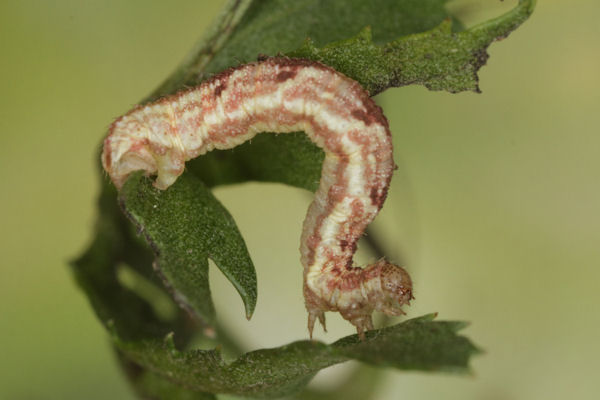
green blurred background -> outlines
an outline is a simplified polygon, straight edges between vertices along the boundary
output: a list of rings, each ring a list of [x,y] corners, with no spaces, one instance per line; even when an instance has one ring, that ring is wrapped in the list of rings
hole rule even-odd
[[[600,23],[600,4],[595,0],[540,0],[533,17],[504,41],[491,45],[489,62],[480,73],[483,94],[446,94],[415,87],[389,90],[378,98],[391,122],[398,166],[386,206],[374,224],[392,260],[402,260],[414,277],[417,297],[409,316],[438,311],[441,318],[472,321],[464,332],[487,351],[473,361],[474,377],[387,371],[375,397],[379,399],[411,398],[480,399],[593,399],[600,393],[599,233],[600,229]],[[114,360],[106,334],[68,271],[67,263],[90,242],[97,190],[96,149],[109,123],[156,87],[176,66],[221,7],[221,1],[157,1],[5,0],[0,3],[0,257],[0,399],[126,399],[134,397]],[[303,191],[279,185],[254,183],[216,189],[216,194],[232,213],[246,239],[259,276],[259,302],[252,322],[246,322],[238,295],[219,273],[212,273],[211,282],[219,315],[249,349],[271,347],[306,337],[298,247],[301,224],[311,197]],[[459,0],[449,3],[469,23],[503,12],[517,2]],[[314,387],[330,387],[354,368],[351,364],[323,371],[313,382]],[[330,333],[317,336],[327,342],[352,332],[352,326],[330,313]],[[373,258],[364,251],[358,261]]]

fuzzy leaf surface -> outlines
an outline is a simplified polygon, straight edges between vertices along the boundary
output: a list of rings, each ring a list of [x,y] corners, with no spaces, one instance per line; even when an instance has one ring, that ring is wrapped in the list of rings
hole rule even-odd
[[[173,344],[173,336],[169,335],[163,340],[127,342],[115,337],[116,346],[130,359],[151,371],[169,371],[169,379],[189,389],[215,393],[224,393],[263,398],[273,398],[291,394],[299,390],[321,369],[349,360],[359,360],[372,365],[410,370],[468,372],[469,358],[480,351],[467,339],[456,332],[466,325],[460,322],[434,321],[434,315],[426,315],[386,328],[368,332],[366,341],[360,341],[357,335],[351,335],[330,345],[315,341],[300,341],[276,348],[259,350],[247,353],[230,363],[225,362],[217,350],[178,351]]]
[[[215,315],[208,282],[208,258],[212,259],[219,268],[235,286],[244,302],[247,317],[251,316],[256,303],[256,278],[253,265],[244,242],[231,216],[199,178],[187,173],[181,177],[167,190],[158,190],[152,186],[151,180],[138,173],[126,181],[119,195],[121,205],[126,214],[145,237],[157,255],[155,267],[165,279],[167,286],[176,288],[175,299],[184,307],[190,307],[209,323],[214,323]]]

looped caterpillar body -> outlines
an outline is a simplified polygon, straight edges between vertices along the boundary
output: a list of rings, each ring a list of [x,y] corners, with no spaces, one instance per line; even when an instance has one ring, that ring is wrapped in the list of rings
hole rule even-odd
[[[326,151],[320,183],[303,225],[300,249],[304,275],[303,293],[308,314],[308,327],[311,338],[316,318],[325,327],[324,311],[337,311],[357,328],[360,337],[364,339],[364,331],[373,328],[371,314],[375,309],[390,315],[403,314],[401,307],[412,299],[412,284],[408,272],[382,259],[364,268],[354,267],[352,260],[358,240],[383,205],[394,168],[391,137],[387,120],[380,109],[358,83],[329,67],[313,61],[277,57],[232,68],[213,77],[199,86],[133,109],[113,123],[105,140],[102,158],[103,166],[116,186],[120,188],[132,171],[143,170],[149,175],[158,174],[154,185],[160,189],[167,189],[183,171],[185,162],[214,149],[230,149],[250,139],[260,132],[284,133],[303,130],[314,143]]]

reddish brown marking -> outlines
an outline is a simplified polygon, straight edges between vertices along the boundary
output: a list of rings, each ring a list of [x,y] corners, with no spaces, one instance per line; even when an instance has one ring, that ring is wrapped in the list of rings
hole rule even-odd
[[[345,265],[345,270],[348,271],[353,269],[353,261],[351,257],[350,259],[348,259]]]
[[[283,82],[289,79],[294,78],[297,74],[297,70],[295,69],[293,70],[287,70],[279,72],[277,76],[276,77],[276,81],[281,82]]]
[[[346,291],[350,291],[356,289],[361,285],[362,279],[360,274],[355,273],[354,268],[348,273],[344,274],[341,279],[339,286],[340,290]]]
[[[357,248],[357,241],[355,240],[351,243],[350,250],[351,254],[354,254],[356,252]]]
[[[375,186],[371,188],[371,190],[369,196],[373,205],[377,205],[378,203],[379,196],[378,193],[378,187]]]
[[[340,276],[344,272],[343,268],[341,268],[339,267],[337,262],[333,262],[334,266],[330,268],[330,273],[334,276]]]
[[[227,83],[223,80],[222,79],[220,83],[216,88],[215,86],[214,93],[215,97],[220,97],[221,93],[227,88]]]
[[[381,190],[381,194],[378,193],[378,187],[375,186],[371,188],[370,194],[369,196],[371,199],[372,204],[376,206],[377,206],[380,210],[382,206],[386,198],[387,198],[388,186],[384,186]]]
[[[368,126],[372,124],[373,122],[373,117],[372,117],[363,111],[359,109],[356,109],[352,110],[351,115],[358,119],[362,121]]]
[[[321,243],[322,238],[320,234],[320,228],[322,224],[325,217],[324,215],[319,215],[315,222],[315,228],[312,233],[308,237],[307,242],[308,252],[307,257],[308,261],[308,265],[312,265],[314,262],[316,249],[319,243]],[[328,206],[328,211],[332,207]]]
[[[381,209],[386,199],[388,194],[389,185],[389,181],[388,179],[388,184],[383,187],[380,195],[378,201],[378,208]]]
[[[387,119],[383,113],[382,109],[371,99],[365,90],[360,91],[360,96],[363,104],[366,110],[366,114],[370,116],[372,120],[382,125],[386,128],[386,132],[388,136],[391,136],[391,133],[389,129],[389,124]],[[360,87],[358,83],[355,84]]]

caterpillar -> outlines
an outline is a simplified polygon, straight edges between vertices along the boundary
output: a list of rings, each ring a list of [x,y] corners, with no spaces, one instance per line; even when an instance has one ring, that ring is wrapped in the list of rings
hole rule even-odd
[[[365,331],[373,328],[371,314],[375,310],[391,315],[404,314],[401,307],[413,299],[411,278],[404,269],[382,259],[364,268],[353,266],[353,259],[358,240],[384,204],[394,167],[391,136],[388,123],[381,110],[357,82],[321,63],[302,59],[274,57],[228,69],[197,86],[133,109],[113,122],[103,145],[102,164],[114,184],[120,189],[132,171],[144,170],[147,175],[157,175],[153,186],[164,191],[183,173],[185,162],[214,149],[232,149],[262,132],[284,133],[302,131],[325,152],[320,182],[303,224],[300,249],[303,272],[303,293],[308,314],[308,327],[310,338],[317,318],[326,332],[324,311],[337,311],[356,328],[361,339],[365,338]]]

